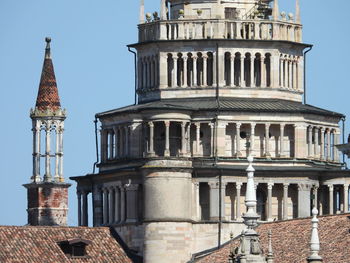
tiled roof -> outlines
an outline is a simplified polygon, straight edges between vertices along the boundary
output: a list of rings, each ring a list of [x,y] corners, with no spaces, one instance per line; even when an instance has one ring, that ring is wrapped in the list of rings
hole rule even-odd
[[[56,80],[52,60],[50,54],[50,50],[49,46],[47,47],[45,57],[39,87],[38,94],[36,102],[36,108],[42,111],[50,110],[55,111],[59,109],[61,105],[60,104],[60,100],[58,92]]]
[[[267,233],[270,228],[272,231],[272,243],[275,259],[274,263],[305,263],[307,258],[310,254],[311,218],[306,219],[299,219],[268,223],[260,225],[257,230],[261,235],[261,245],[266,255],[268,242]],[[321,246],[320,254],[323,258],[323,262],[332,263],[350,263],[350,232],[350,214],[343,214],[345,215],[323,216],[319,217],[319,231]],[[196,261],[202,263],[224,263],[228,262],[228,258],[231,245],[227,245],[222,248],[207,256]],[[234,240],[232,246],[238,247],[239,240]]]
[[[189,99],[166,99],[135,105],[125,107],[97,114],[96,117],[101,117],[109,115],[131,112],[139,112],[143,110],[186,110],[190,111],[211,110],[243,112],[257,112],[290,113],[309,113],[313,114],[338,117],[342,117],[343,115],[338,113],[322,109],[314,106],[302,104],[303,103],[298,102],[276,99],[263,99],[241,98],[221,98],[218,102],[213,98],[193,98]]]
[[[41,227],[25,226],[21,227],[17,226],[0,226],[0,263],[71,263],[85,263],[89,262],[94,263],[132,263],[131,259],[129,258],[116,240],[112,236],[109,228],[65,227]],[[84,258],[69,258],[64,254],[58,244],[58,242],[74,239],[79,238],[90,241],[92,243],[86,246],[86,250],[88,257]]]

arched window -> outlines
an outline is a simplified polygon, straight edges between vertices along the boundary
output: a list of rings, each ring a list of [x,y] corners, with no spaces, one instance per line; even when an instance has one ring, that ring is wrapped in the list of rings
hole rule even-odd
[[[234,77],[234,82],[235,86],[239,86],[240,85],[241,69],[242,71],[241,66],[241,55],[238,51],[236,54],[235,52],[234,65],[234,70],[235,68]]]
[[[183,80],[184,80],[183,76],[184,68],[184,62],[182,53],[180,53],[178,54],[177,67],[177,86],[180,86],[180,88],[183,84]]]
[[[266,85],[267,87],[271,87],[271,55],[272,54],[268,53],[266,54],[265,55],[265,64],[264,62],[265,66],[266,80]]]
[[[207,61],[207,84],[208,86],[212,86],[213,84],[213,69],[214,65],[213,60],[213,54],[212,52],[208,52],[207,55],[208,56]]]
[[[251,55],[250,53],[246,53],[245,55],[244,66],[244,78],[246,86],[246,87],[250,87],[251,85]]]
[[[168,87],[171,87],[172,85],[172,78],[174,66],[173,59],[173,57],[171,53],[170,52],[167,56],[167,81]]]
[[[255,86],[257,87],[261,87],[261,74],[262,70],[261,65],[261,60],[262,58],[260,53],[258,53],[255,55],[254,62],[254,78],[251,80],[254,81],[255,79]]]
[[[198,86],[202,86],[204,81],[203,80],[203,57],[201,52],[197,53],[197,77],[196,75],[197,80],[197,84]]]
[[[231,68],[231,54],[230,52],[226,52],[224,58],[224,72],[225,84],[226,86],[230,86],[231,84],[231,70],[234,70],[232,69]]]

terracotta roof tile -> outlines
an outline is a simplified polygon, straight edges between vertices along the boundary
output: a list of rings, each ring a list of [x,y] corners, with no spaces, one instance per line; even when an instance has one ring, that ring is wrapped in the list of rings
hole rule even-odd
[[[268,238],[267,237],[268,230],[271,229],[273,234],[272,241],[275,259],[275,263],[305,263],[310,252],[311,218],[299,219],[284,221],[262,224],[256,229],[260,234],[262,249],[267,253]],[[320,254],[323,258],[323,262],[342,263],[349,263],[350,248],[350,214],[326,216],[319,217],[319,231],[321,246]],[[230,250],[230,244],[226,246],[203,258],[197,260],[196,262],[207,263],[227,263]],[[232,246],[237,247],[239,242],[238,240],[232,241]]]
[[[50,53],[50,46],[49,44],[51,40],[48,38],[46,38],[47,44],[44,62],[39,87],[38,94],[36,102],[36,108],[42,111],[50,110],[55,111],[61,108],[60,101],[56,80],[55,76],[54,69]]]
[[[109,228],[65,227],[41,227],[25,226],[21,227],[15,226],[0,226],[0,262],[3,263],[39,263],[43,262],[48,263],[89,263],[132,263],[131,259],[129,258],[116,240],[112,236]],[[81,238],[93,242],[86,247],[88,258],[69,258],[64,254],[58,244],[58,242],[77,238]]]

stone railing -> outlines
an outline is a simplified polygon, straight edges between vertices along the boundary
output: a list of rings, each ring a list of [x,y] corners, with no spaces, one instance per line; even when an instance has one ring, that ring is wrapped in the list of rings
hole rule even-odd
[[[255,20],[233,20],[211,19],[198,19],[194,20],[182,19],[180,20],[168,20],[151,22],[139,25],[139,42],[143,42],[161,40],[180,40],[203,39],[237,39],[260,40],[280,40],[298,42],[302,42],[302,25],[287,21]]]

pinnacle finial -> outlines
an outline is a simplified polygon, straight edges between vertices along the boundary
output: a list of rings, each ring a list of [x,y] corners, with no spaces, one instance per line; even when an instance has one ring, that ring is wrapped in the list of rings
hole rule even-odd
[[[165,0],[161,0],[161,4],[160,15],[160,19],[163,20],[167,20],[167,14],[166,1]]]
[[[140,7],[139,20],[139,24],[143,24],[145,21],[144,16],[145,18],[144,4],[144,0],[140,0]]]
[[[318,224],[319,220],[317,219],[318,211],[316,207],[314,207],[312,211],[313,218],[312,219],[312,226],[311,239],[310,243],[311,253],[309,257],[308,258],[308,262],[321,262],[323,261],[321,256],[319,256],[320,246],[319,236],[318,231]]]
[[[45,40],[47,44],[46,45],[45,54],[45,58],[51,58],[50,49],[51,38],[50,37],[46,37]]]

